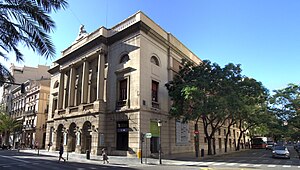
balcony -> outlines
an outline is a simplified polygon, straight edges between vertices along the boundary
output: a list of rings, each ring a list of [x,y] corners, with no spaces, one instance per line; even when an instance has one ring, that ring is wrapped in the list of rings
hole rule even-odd
[[[160,109],[160,104],[158,102],[152,101],[152,108],[159,109]]]
[[[37,114],[36,113],[38,112],[34,110],[27,110],[29,111],[25,111],[25,115]]]
[[[34,125],[30,124],[25,124],[27,125],[23,125],[23,130],[27,130],[27,131],[31,130],[35,130],[36,127]]]
[[[127,100],[121,100],[117,102],[117,107],[121,107],[126,106],[127,102]]]

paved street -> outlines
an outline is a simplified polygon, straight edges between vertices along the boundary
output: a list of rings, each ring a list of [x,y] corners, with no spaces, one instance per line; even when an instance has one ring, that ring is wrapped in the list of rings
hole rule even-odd
[[[100,163],[101,162],[86,163],[69,161],[67,162],[58,162],[58,161],[57,157],[40,155],[25,153],[13,151],[0,151],[0,169],[4,169],[19,170],[32,170],[61,169],[66,170],[70,169],[74,170],[95,169],[116,169],[114,170],[121,169],[123,170],[130,169],[126,167],[128,166],[124,166],[121,164],[111,164],[107,166]]]
[[[291,159],[275,159],[271,157],[271,151],[262,149],[251,150],[235,153],[197,159],[193,157],[177,157],[176,160],[166,159],[163,160],[163,165],[158,165],[157,159],[148,159],[148,165],[140,164],[139,160],[135,158],[118,157],[110,156],[110,165],[103,164],[99,156],[87,161],[84,157],[77,157],[71,154],[68,161],[58,163],[57,153],[53,152],[41,151],[39,156],[36,151],[32,150],[19,152],[13,151],[4,151],[0,150],[0,169],[22,170],[31,169],[71,169],[81,170],[98,169],[120,169],[124,170],[128,169],[142,169],[146,170],[161,169],[165,170],[178,169],[216,170],[219,169],[225,170],[238,169],[259,169],[278,170],[282,169],[295,170],[300,170],[300,161],[292,147],[289,147],[291,154]],[[50,154],[48,155],[40,155],[42,154]]]

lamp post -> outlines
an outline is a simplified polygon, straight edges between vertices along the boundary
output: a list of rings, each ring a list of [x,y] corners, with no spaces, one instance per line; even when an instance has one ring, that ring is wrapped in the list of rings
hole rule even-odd
[[[159,164],[162,164],[161,155],[161,132],[162,122],[163,121],[159,120],[158,120],[157,124],[158,122],[159,132]]]

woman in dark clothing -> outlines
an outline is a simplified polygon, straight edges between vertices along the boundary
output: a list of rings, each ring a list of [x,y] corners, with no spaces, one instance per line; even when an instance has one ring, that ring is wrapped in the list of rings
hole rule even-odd
[[[109,163],[108,158],[106,151],[106,150],[104,147],[102,150],[103,162],[104,165],[106,161],[108,163]]]
[[[59,154],[59,161],[58,159],[59,163],[61,159],[63,159],[65,163],[66,159],[62,157],[64,150],[63,144],[60,145]]]

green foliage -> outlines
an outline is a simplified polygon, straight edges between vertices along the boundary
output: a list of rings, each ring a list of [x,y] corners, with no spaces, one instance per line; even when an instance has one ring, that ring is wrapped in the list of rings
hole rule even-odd
[[[275,93],[269,100],[270,105],[269,106],[270,111],[271,111],[278,116],[277,117],[283,121],[288,120],[292,120],[290,119],[296,118],[296,123],[297,121],[297,120],[300,115],[300,87],[297,85],[293,84],[289,84],[287,87],[279,90],[274,90]]]
[[[0,132],[11,132],[21,127],[21,122],[15,120],[8,115],[6,114],[1,113],[3,114],[0,114]]]
[[[55,53],[55,49],[51,39],[48,34],[52,31],[55,26],[54,22],[49,15],[52,11],[56,11],[63,8],[67,7],[68,3],[64,0],[1,0],[0,3],[0,50],[0,56],[4,58],[4,59],[8,59],[5,53],[13,52],[15,55],[17,61],[23,61],[23,56],[21,52],[18,47],[20,43],[30,48],[35,52],[45,57],[45,58],[54,57]],[[0,63],[0,81],[14,81],[8,70]]]
[[[241,70],[240,65],[235,65],[231,63],[222,68],[216,63],[212,63],[206,59],[203,62],[196,66],[183,60],[183,66],[184,66],[174,78],[174,80],[166,85],[173,103],[170,112],[170,116],[187,121],[191,120],[197,122],[201,119],[204,126],[205,135],[209,143],[217,129],[221,127],[227,119],[232,120],[232,124],[238,121],[241,131],[247,129],[266,120],[265,109],[268,92],[262,85],[262,84],[254,79],[241,75]],[[211,154],[209,150],[207,154]]]
[[[270,126],[269,127],[276,138],[281,139],[283,134],[285,138],[293,140],[299,140],[300,120],[300,86],[295,84],[288,84],[288,86],[282,89],[276,90],[275,90],[273,95],[269,98],[269,112],[270,112],[274,115],[274,119],[278,120],[277,121],[273,121],[273,123],[268,125]]]
[[[4,112],[1,107],[0,112],[0,135],[4,135],[3,136],[4,141],[1,141],[7,145],[8,145],[9,134],[12,132],[19,131],[21,131],[20,130],[22,126],[22,122],[18,121],[17,121]]]

